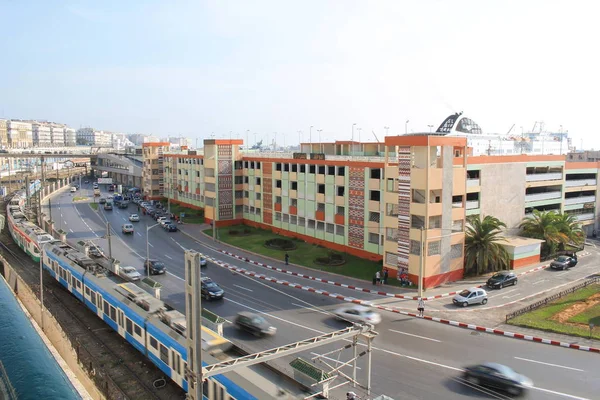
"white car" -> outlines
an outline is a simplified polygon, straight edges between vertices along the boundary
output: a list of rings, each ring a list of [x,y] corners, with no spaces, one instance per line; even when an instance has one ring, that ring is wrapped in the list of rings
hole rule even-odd
[[[139,222],[140,220],[140,218],[138,214],[131,214],[129,217],[129,221],[132,222]]]
[[[156,219],[157,223],[161,224],[161,226],[164,225],[165,221],[170,220],[166,217],[160,217]]]
[[[485,305],[488,302],[487,293],[486,291],[480,288],[469,288],[471,289],[466,289],[455,295],[453,299],[453,303],[458,306],[467,307],[468,305],[479,304]]]
[[[133,234],[134,232],[134,228],[132,224],[123,224],[122,229],[122,233],[125,234]]]
[[[353,322],[368,323],[374,325],[381,323],[381,317],[379,313],[374,312],[371,308],[357,305],[351,305],[353,306],[342,307],[335,310],[334,313],[338,319]]]
[[[76,192],[77,190],[78,189],[74,186],[73,185],[70,189],[70,192]]]
[[[125,279],[131,281],[137,281],[141,279],[141,275],[134,267],[130,266],[124,266],[126,267],[121,267],[119,271],[119,275]]]

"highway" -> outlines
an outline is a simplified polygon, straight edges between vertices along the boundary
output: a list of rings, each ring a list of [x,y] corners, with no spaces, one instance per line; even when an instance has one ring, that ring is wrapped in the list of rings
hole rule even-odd
[[[373,395],[385,394],[396,399],[438,399],[505,398],[501,395],[467,387],[457,380],[462,367],[486,361],[501,362],[534,380],[535,386],[527,398],[536,399],[597,399],[600,387],[599,355],[475,332],[390,313],[383,313],[383,322],[376,327],[379,335],[374,342],[372,373]],[[219,284],[227,292],[224,301],[203,302],[203,306],[230,321],[241,311],[251,311],[263,314],[279,330],[274,337],[259,339],[237,331],[228,323],[225,328],[225,336],[248,351],[260,351],[345,327],[345,323],[334,320],[329,312],[344,303],[332,298],[234,273],[211,263],[203,272]],[[112,251],[115,258],[121,261],[121,265],[132,265],[143,273],[143,263],[146,253],[146,226],[156,223],[149,216],[141,216],[141,222],[133,223],[136,230],[134,235],[123,236],[120,231],[130,212],[137,212],[137,207],[132,204],[128,210],[94,211],[85,203],[73,204],[71,193],[64,193],[52,199],[53,218],[68,234],[69,240],[97,238],[97,242],[108,254],[108,246],[105,239],[99,238],[106,233],[106,219],[113,225]],[[183,310],[183,249],[194,249],[233,265],[292,282],[362,299],[374,299],[378,296],[324,284],[247,265],[200,244],[180,232],[168,233],[158,226],[150,231],[150,257],[159,259],[168,265],[168,275],[154,277],[163,284],[162,299],[176,308]],[[367,368],[365,360],[360,360],[358,374],[363,383]],[[92,196],[89,184],[85,186],[73,196]],[[320,353],[342,346],[341,344],[313,350]],[[350,356],[348,349],[339,359],[346,361]],[[351,368],[345,367],[343,371],[351,375]],[[301,354],[306,358],[311,354]]]

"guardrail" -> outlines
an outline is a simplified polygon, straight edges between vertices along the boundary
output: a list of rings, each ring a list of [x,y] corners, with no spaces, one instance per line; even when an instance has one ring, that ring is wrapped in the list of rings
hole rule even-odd
[[[600,276],[596,276],[579,284],[555,294],[546,298],[531,304],[528,306],[508,314],[506,314],[506,322],[518,316],[546,305],[551,302],[564,296],[572,293],[579,289],[586,287],[591,284],[600,282]]]

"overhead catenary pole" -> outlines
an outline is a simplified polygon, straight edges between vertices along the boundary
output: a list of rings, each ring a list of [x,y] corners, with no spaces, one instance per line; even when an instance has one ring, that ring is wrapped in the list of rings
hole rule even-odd
[[[41,314],[40,319],[41,317],[41,326],[42,332],[44,329],[44,304],[43,289],[44,291],[43,284],[43,261],[44,249],[46,244],[43,244],[41,250],[39,267],[40,289],[40,298]]]
[[[111,231],[110,222],[107,222],[107,233],[106,235],[108,240],[109,254],[109,259],[111,267],[112,270],[113,265],[112,248],[111,235]]]
[[[424,258],[424,254],[426,249],[425,240],[425,230],[423,226],[420,229],[420,242],[421,240],[420,247],[419,268],[418,297],[423,297],[423,290]]]

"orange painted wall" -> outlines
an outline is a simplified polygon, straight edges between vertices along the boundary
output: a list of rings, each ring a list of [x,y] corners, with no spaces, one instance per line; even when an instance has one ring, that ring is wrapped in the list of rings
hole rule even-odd
[[[520,259],[515,260],[511,260],[511,261],[510,265],[512,269],[518,268],[538,263],[540,262],[540,254]]]
[[[315,214],[315,219],[320,221],[324,221],[325,219],[325,212],[323,211],[316,211]]]
[[[425,289],[432,288],[442,285],[443,283],[456,281],[462,279],[464,274],[464,269],[458,269],[460,270],[451,271],[447,273],[430,276],[425,278],[423,283]],[[418,275],[408,274],[408,278],[413,284],[418,285]]]
[[[344,215],[339,215],[337,213],[334,217],[334,223],[340,225],[344,225],[345,223],[345,219]]]
[[[203,208],[198,206],[193,205],[182,201],[170,199],[170,203],[177,204],[181,205],[188,208],[198,210],[203,210]]]

